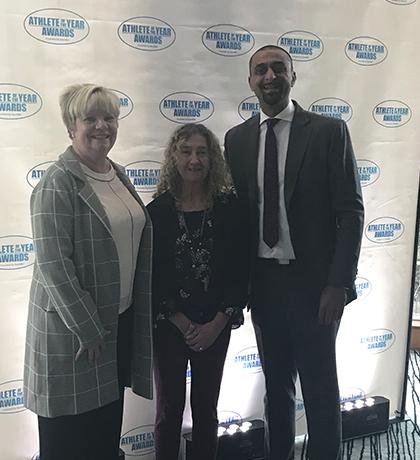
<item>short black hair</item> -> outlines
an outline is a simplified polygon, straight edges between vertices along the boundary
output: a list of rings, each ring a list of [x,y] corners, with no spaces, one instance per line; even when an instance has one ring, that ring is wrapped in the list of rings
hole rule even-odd
[[[252,60],[257,53],[266,49],[275,49],[283,51],[289,58],[291,65],[291,69],[293,72],[293,60],[289,52],[285,49],[279,46],[275,45],[264,45],[255,51],[251,56],[249,60],[249,73],[251,76],[251,66]]]

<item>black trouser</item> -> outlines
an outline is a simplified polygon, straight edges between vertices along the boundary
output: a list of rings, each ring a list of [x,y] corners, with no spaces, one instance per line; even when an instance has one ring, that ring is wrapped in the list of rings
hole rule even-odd
[[[191,390],[190,397],[193,422],[192,435],[192,459],[197,460],[212,460],[216,458],[218,441],[217,434],[218,425],[217,412],[217,406],[225,359],[229,343],[231,330],[229,325],[222,331],[212,346],[202,352],[194,352],[186,345],[185,340],[177,328],[170,321],[162,320],[158,324],[154,339],[155,376],[157,408],[156,416],[155,437],[156,460],[177,460],[179,448],[186,390],[186,373],[188,360],[191,366]]]
[[[124,399],[124,385],[128,383],[131,355],[132,319],[133,309],[131,306],[127,311],[120,315],[118,326],[117,358],[118,368],[118,376],[120,384],[120,399],[97,409],[80,414],[49,418],[38,416],[40,452],[40,460],[117,460],[118,458]]]
[[[290,271],[288,266],[282,266],[272,261],[259,261],[252,308],[252,317],[266,382],[265,412],[266,418],[266,460],[289,460],[294,458],[295,426],[295,384],[298,371],[301,384],[309,433],[308,451],[310,460],[335,460],[340,457],[341,439],[341,418],[339,402],[339,393],[336,370],[335,341],[339,323],[335,322],[328,326],[318,325],[319,293],[315,288],[310,291],[289,276]]]

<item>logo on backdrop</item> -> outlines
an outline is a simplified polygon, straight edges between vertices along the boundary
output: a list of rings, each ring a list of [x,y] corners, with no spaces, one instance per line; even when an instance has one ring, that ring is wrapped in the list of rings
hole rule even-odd
[[[154,425],[143,425],[135,428],[127,432],[121,436],[120,443],[120,447],[124,452],[125,456],[139,456],[148,455],[153,453],[155,448],[154,445]]]
[[[305,414],[305,409],[303,400],[299,399],[296,398],[295,403],[295,420],[296,422],[303,418]]]
[[[34,247],[32,238],[25,236],[15,235],[0,236],[0,270],[13,270],[25,268],[33,264],[34,262]]]
[[[13,120],[27,118],[34,115],[41,110],[42,104],[42,99],[38,92],[28,87],[21,85],[9,83],[0,83],[0,119]]]
[[[261,363],[257,347],[256,346],[252,346],[244,349],[240,351],[234,356],[233,361],[234,366],[242,371],[249,373],[258,373],[262,371]]]
[[[322,40],[313,33],[305,31],[289,31],[279,37],[277,45],[287,50],[295,61],[307,61],[316,59],[322,54],[324,47]]]
[[[29,185],[33,188],[37,185],[40,180],[45,172],[48,168],[50,166],[56,162],[54,161],[46,161],[35,166],[27,172],[26,179]]]
[[[363,349],[373,354],[380,353],[386,351],[391,348],[395,341],[395,334],[393,331],[386,329],[372,329],[367,335],[360,337],[360,344]]]
[[[260,105],[258,100],[256,96],[249,96],[241,101],[238,106],[238,113],[240,117],[244,120],[251,118],[251,117],[260,113]]]
[[[360,182],[362,187],[370,185],[374,183],[379,179],[380,175],[380,169],[378,165],[370,160],[359,159],[361,160],[357,160],[357,167],[359,175]]]
[[[233,411],[218,411],[218,416],[219,424],[223,424],[234,423],[241,424],[243,420],[242,416],[238,413]]]
[[[339,98],[333,98],[326,98],[320,99],[314,102],[309,106],[308,110],[314,113],[328,117],[339,119],[341,119],[347,122],[350,120],[353,114],[353,110],[350,104]]]
[[[412,112],[409,106],[403,102],[395,100],[388,100],[382,102],[375,106],[372,112],[373,117],[376,122],[385,127],[392,128],[399,127],[404,125],[410,121],[412,114]]]
[[[159,161],[144,160],[130,163],[125,166],[125,171],[130,180],[138,193],[153,193],[156,191],[160,178],[162,164]]]
[[[345,46],[345,55],[353,62],[360,65],[369,66],[378,64],[385,60],[388,54],[388,50],[385,44],[373,37],[362,36],[360,37],[356,37],[349,41]]]
[[[88,36],[90,29],[88,22],[83,17],[76,13],[65,9],[59,9],[48,8],[35,11],[29,14],[24,21],[24,28],[29,35],[38,40],[49,44],[62,45],[67,45],[80,42]]]
[[[412,4],[416,2],[416,0],[385,0],[388,1],[390,3],[397,5],[401,5],[403,6]]]
[[[373,242],[381,244],[390,242],[395,240],[401,237],[404,232],[404,226],[402,222],[395,218],[391,217],[381,217],[372,221],[366,226],[365,230],[365,234],[368,239]]]
[[[354,387],[347,387],[349,388],[345,388],[342,392],[340,390],[340,402],[342,403],[353,400],[358,399],[364,398],[366,396],[366,392],[360,388]]]
[[[112,89],[111,91],[115,93],[118,98],[120,102],[119,109],[120,107],[120,113],[119,120],[125,118],[129,115],[130,115],[133,110],[134,106],[132,99],[126,94],[118,90]]]
[[[168,95],[161,100],[159,106],[161,114],[170,121],[178,123],[203,122],[212,116],[214,112],[214,104],[210,99],[203,95],[193,92],[177,92]]]
[[[12,414],[24,411],[26,408],[24,407],[23,386],[23,380],[12,380],[0,384],[0,414]]]
[[[205,30],[202,36],[203,45],[210,51],[218,55],[231,57],[243,55],[250,51],[254,46],[255,40],[252,34],[248,31],[240,26],[229,24],[217,24],[219,25],[214,25]]]
[[[355,286],[358,300],[363,300],[370,294],[372,287],[371,283],[368,279],[361,277],[357,277],[355,281]]]
[[[147,51],[159,51],[168,48],[175,42],[176,36],[174,28],[169,24],[157,18],[144,16],[145,17],[135,17],[125,20],[118,28],[118,36],[125,44],[136,49]]]

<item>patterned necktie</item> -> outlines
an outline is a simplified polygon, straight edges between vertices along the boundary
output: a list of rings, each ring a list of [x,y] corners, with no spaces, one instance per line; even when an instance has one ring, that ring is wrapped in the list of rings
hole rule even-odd
[[[273,128],[279,119],[271,118],[266,120],[267,127],[265,143],[264,176],[264,197],[263,220],[263,241],[271,248],[276,245],[279,239],[279,178],[278,163],[277,140]]]

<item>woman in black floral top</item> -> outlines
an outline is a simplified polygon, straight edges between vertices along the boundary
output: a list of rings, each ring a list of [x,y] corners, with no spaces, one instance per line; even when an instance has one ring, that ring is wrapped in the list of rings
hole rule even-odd
[[[193,421],[193,460],[215,460],[217,448],[217,403],[231,328],[240,326],[243,321],[242,310],[246,301],[248,262],[247,227],[232,188],[217,138],[201,124],[187,124],[177,129],[172,136],[166,149],[161,181],[154,201],[148,205],[154,228],[153,279],[153,299],[156,329],[154,341],[155,371],[157,394],[157,411],[155,433],[156,460],[177,460],[185,399],[186,371],[190,360],[192,377],[191,402]]]

